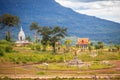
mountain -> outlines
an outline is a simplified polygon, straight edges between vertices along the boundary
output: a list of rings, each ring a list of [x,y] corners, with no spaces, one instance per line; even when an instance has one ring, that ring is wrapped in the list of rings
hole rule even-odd
[[[35,21],[39,23],[40,26],[55,26],[57,25],[63,27],[67,27],[68,29],[68,34],[71,36],[83,37],[87,37],[91,39],[91,40],[100,41],[108,42],[111,41],[114,43],[120,43],[120,35],[119,37],[120,31],[120,24],[115,22],[110,21],[102,19],[92,16],[90,16],[78,13],[73,11],[72,9],[64,7],[59,4],[53,0],[13,0],[0,0],[0,15],[7,13],[11,14],[16,15],[20,18],[21,21],[20,26],[22,26],[26,34],[27,35],[33,35],[33,32],[30,31],[29,27],[31,23]],[[12,32],[17,34],[13,34],[13,35],[16,40],[19,29],[15,28],[11,30],[13,31]],[[2,34],[0,37],[3,37],[5,30],[2,30],[0,33]],[[32,37],[34,36],[30,36]]]

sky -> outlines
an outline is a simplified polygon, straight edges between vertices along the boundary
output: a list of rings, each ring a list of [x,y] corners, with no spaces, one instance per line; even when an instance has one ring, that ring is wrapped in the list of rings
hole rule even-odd
[[[109,20],[120,23],[120,0],[54,0],[63,6],[66,7],[70,8],[79,13],[86,14],[86,15],[95,16],[100,18]]]

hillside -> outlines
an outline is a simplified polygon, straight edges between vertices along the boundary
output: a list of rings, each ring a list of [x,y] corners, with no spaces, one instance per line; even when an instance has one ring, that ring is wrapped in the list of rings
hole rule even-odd
[[[21,19],[21,23],[20,26],[22,26],[27,36],[28,35],[33,35],[34,34],[30,32],[29,28],[30,24],[34,21],[39,22],[39,25],[42,26],[53,26],[57,25],[62,27],[66,27],[68,28],[68,32],[70,36],[84,37],[88,37],[92,40],[102,41],[107,42],[111,41],[115,43],[120,43],[120,35],[119,37],[120,31],[120,24],[110,21],[102,19],[97,18],[93,16],[90,16],[82,14],[77,13],[72,10],[72,9],[64,7],[59,4],[53,0],[13,0],[15,1],[9,0],[0,0],[0,15],[6,13],[8,13],[16,15]],[[12,30],[12,31],[17,34],[13,34],[13,35],[15,39],[17,38],[18,30],[17,28]],[[4,34],[5,31],[1,30],[0,33],[2,34],[0,37],[2,38]],[[30,36],[32,37],[34,36]]]

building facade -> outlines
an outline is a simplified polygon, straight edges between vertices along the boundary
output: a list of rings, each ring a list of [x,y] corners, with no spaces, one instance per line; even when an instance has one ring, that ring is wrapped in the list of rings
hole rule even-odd
[[[79,38],[76,45],[78,47],[82,50],[80,51],[83,51],[87,49],[88,49],[89,43],[90,43],[89,38]]]

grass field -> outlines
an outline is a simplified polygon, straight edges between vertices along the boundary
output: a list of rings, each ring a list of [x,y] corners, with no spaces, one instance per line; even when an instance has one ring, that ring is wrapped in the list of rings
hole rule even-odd
[[[16,46],[12,44],[13,45],[12,47],[8,45],[12,45],[10,43],[6,43],[8,44],[2,45],[4,46],[0,45],[1,48],[0,49],[2,54],[0,57],[0,75],[15,75],[13,74],[20,75],[33,75],[44,76],[53,75],[57,76],[64,75],[70,76],[87,75],[104,74],[120,74],[119,68],[120,66],[120,52],[110,52],[105,50],[101,51],[102,50],[94,51],[96,50],[89,52],[90,51],[80,52],[77,55],[77,57],[78,59],[83,61],[84,65],[80,66],[72,66],[68,65],[69,61],[73,60],[74,58],[74,51],[67,52],[55,54],[53,56],[52,52],[53,51],[49,49],[46,51],[38,50],[34,50],[29,47],[16,47]],[[55,78],[50,80],[62,80],[58,77]],[[81,79],[70,79],[70,80],[80,80]],[[27,78],[22,80],[31,80]],[[49,65],[44,65],[44,63],[46,63]],[[64,77],[64,80],[69,80],[69,79],[66,79]],[[89,64],[91,66],[86,66]],[[112,80],[118,80],[116,79],[118,78],[114,79]],[[91,80],[89,79],[84,79],[86,80]],[[1,80],[5,80],[4,78]],[[84,80],[82,78],[81,80]],[[100,80],[105,80],[103,79],[102,79]],[[9,49],[11,50],[6,50]],[[118,67],[118,71],[117,69]]]

